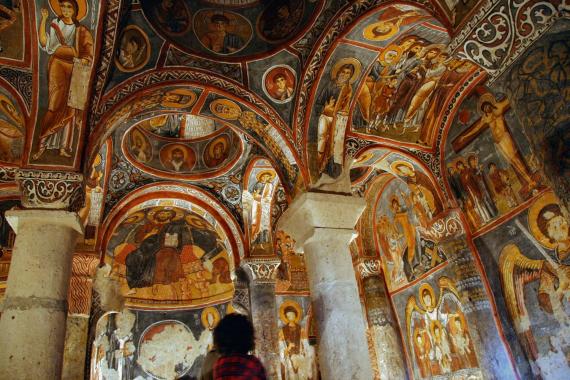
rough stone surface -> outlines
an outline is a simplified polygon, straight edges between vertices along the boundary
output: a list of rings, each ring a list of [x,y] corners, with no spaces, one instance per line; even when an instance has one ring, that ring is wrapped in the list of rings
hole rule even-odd
[[[88,316],[70,315],[67,319],[67,325],[64,349],[64,355],[62,373],[62,380],[70,380],[83,379],[85,366],[87,343],[89,320]]]
[[[67,295],[71,270],[72,254],[77,236],[81,228],[76,214],[62,211],[23,210],[6,212],[7,218],[17,234],[13,251],[3,311],[0,322],[0,379],[59,379],[61,375],[61,367],[65,334],[67,307]]]

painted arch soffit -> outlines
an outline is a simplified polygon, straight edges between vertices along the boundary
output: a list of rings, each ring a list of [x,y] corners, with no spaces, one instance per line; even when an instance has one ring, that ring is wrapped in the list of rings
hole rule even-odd
[[[308,117],[304,121],[305,150],[313,182],[325,174],[334,178],[336,174],[328,161],[342,163],[342,158],[336,156],[342,149],[335,146],[341,144],[345,133],[352,133],[369,140],[402,144],[411,148],[432,149],[438,134],[442,109],[461,84],[478,67],[471,62],[454,58],[446,51],[450,39],[446,28],[428,12],[421,8],[405,4],[390,4],[360,17],[358,23],[344,31],[324,60],[315,85],[310,94]]]

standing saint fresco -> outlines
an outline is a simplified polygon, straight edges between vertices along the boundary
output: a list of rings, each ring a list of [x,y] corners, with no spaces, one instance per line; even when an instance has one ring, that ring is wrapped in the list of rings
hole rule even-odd
[[[283,324],[279,331],[279,341],[281,360],[281,375],[283,379],[290,380],[311,380],[315,378],[314,359],[314,348],[308,344],[308,338],[307,323],[303,318],[303,312],[301,306],[295,301],[290,299],[283,302],[279,309],[279,316]]]
[[[344,58],[337,61],[331,70],[331,75],[332,81],[327,82],[324,88],[320,91],[316,103],[321,112],[318,121],[318,139],[317,144],[318,156],[317,158],[318,176],[325,174],[333,178],[338,178],[342,172],[343,162],[343,145],[345,132],[348,121],[350,106],[354,91],[352,85],[359,76],[361,69],[361,64],[356,58]]]
[[[57,1],[51,0],[50,3],[57,17],[51,21],[48,32],[46,29],[49,12],[44,7],[41,11],[41,19],[38,31],[40,46],[49,56],[47,69],[48,83],[48,108],[41,121],[41,131],[39,144],[37,152],[33,156],[33,160],[38,160],[46,150],[56,150],[60,156],[71,157],[73,150],[73,144],[82,110],[70,105],[68,99],[72,86],[72,73],[79,69],[83,71],[91,66],[93,59],[93,38],[90,30],[79,22],[87,14],[87,5],[86,0],[63,0]]]
[[[277,174],[272,170],[264,170],[256,174],[256,182],[250,190],[253,199],[252,204],[250,217],[251,223],[251,233],[250,237],[252,245],[257,245],[268,244],[271,240],[270,232],[271,230],[271,206],[275,187],[273,181]]]

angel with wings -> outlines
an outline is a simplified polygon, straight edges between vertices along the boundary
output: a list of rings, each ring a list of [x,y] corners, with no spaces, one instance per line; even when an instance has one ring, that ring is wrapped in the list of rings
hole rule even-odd
[[[537,343],[535,334],[540,334],[538,330],[532,331],[535,324],[531,319],[531,314],[528,309],[530,293],[524,287],[538,281],[537,302],[542,312],[552,316],[559,326],[559,330],[549,338],[551,351],[570,351],[570,226],[553,193],[549,192],[536,200],[529,210],[528,219],[529,232],[517,219],[515,222],[519,228],[536,247],[542,258],[531,258],[526,256],[516,244],[510,243],[502,248],[499,258],[499,264],[502,289],[508,312],[513,321],[521,343],[531,361],[536,362],[543,353]],[[567,356],[565,361],[570,374],[570,357]],[[541,326],[545,322],[540,321]]]
[[[421,379],[448,374],[464,368],[478,368],[478,362],[458,292],[452,280],[446,277],[441,277],[438,281],[439,291],[439,299],[437,298],[431,285],[427,283],[421,285],[419,291],[419,305],[416,297],[412,296],[408,299],[406,310],[407,334],[408,340],[413,347],[417,366],[419,370]]]

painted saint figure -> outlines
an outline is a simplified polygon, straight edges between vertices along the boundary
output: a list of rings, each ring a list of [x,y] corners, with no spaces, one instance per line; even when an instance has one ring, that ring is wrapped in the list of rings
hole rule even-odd
[[[58,17],[52,21],[49,27],[49,32],[46,32],[46,26],[49,13],[45,8],[41,10],[41,16],[40,25],[38,30],[40,46],[50,56],[47,69],[48,79],[48,108],[41,122],[41,132],[38,150],[32,157],[37,161],[46,150],[58,150],[59,156],[70,157],[73,152],[73,142],[77,127],[77,120],[81,111],[68,106],[68,98],[71,87],[72,75],[75,65],[91,66],[93,58],[93,38],[90,31],[84,26],[80,24],[79,19],[85,16],[87,5],[85,1],[81,2],[74,0],[60,0],[54,10],[59,10]]]
[[[227,31],[230,21],[224,14],[215,14],[211,16],[209,25],[210,31],[208,32],[200,39],[204,46],[215,53],[224,54],[231,54],[237,52],[244,46],[244,42],[240,36]]]
[[[270,242],[271,214],[271,206],[274,189],[273,180],[275,177],[275,173],[270,170],[265,170],[258,173],[256,176],[257,181],[254,185],[251,191],[253,202],[251,210],[251,241],[253,245],[258,244],[265,244]]]
[[[318,156],[317,158],[318,176],[324,173],[333,178],[338,178],[342,172],[343,162],[343,147],[344,137],[350,109],[350,104],[353,94],[352,82],[358,77],[360,70],[360,62],[355,59],[346,58],[338,62],[331,71],[332,82],[327,82],[327,84],[321,91],[317,99],[317,104],[321,109],[318,121],[318,139],[317,144]]]
[[[313,348],[308,345],[308,335],[306,331],[299,322],[302,320],[302,310],[299,304],[292,300],[287,300],[280,306],[280,318],[283,323],[283,327],[279,330],[279,339],[281,358],[281,370],[283,379],[292,380],[309,380],[313,379],[313,363],[314,359]]]

